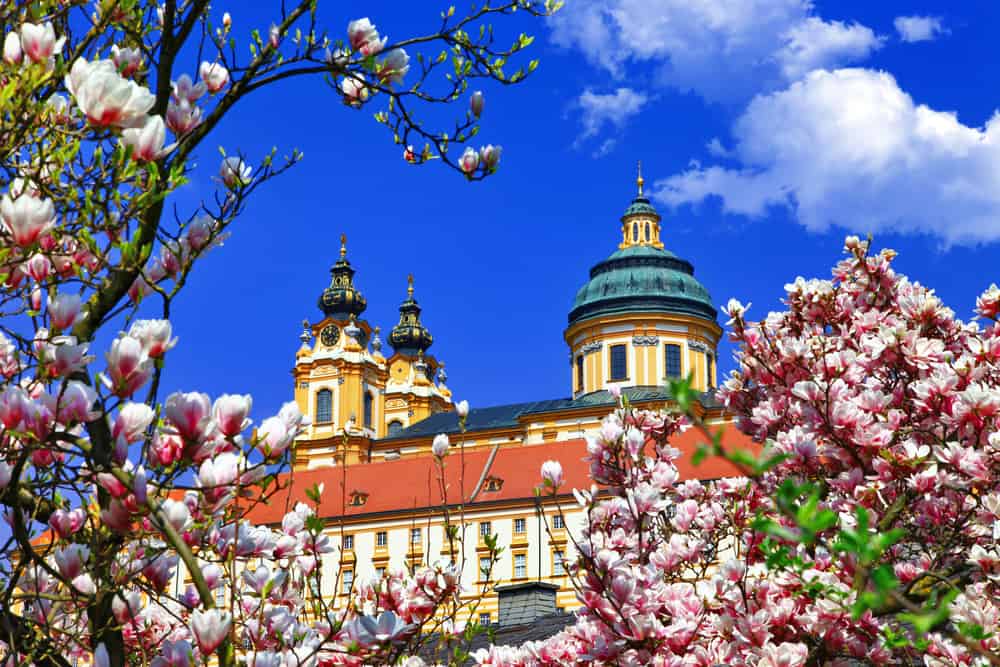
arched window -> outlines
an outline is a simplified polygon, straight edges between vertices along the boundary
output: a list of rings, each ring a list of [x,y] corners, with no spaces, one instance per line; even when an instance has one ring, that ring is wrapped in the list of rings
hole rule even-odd
[[[645,239],[647,242],[651,240],[651,228],[650,223],[647,222],[645,225]]]
[[[372,394],[369,392],[365,392],[363,400],[363,408],[364,428],[371,428],[373,421],[373,404],[374,400]]]
[[[638,242],[639,238],[639,235],[638,224],[633,222],[632,235],[633,242]]]
[[[403,428],[403,423],[399,420],[394,420],[389,422],[387,428],[388,436],[393,436],[399,434]]]
[[[321,389],[316,396],[316,423],[327,423],[332,422],[333,418],[332,409],[332,392],[328,389]]]

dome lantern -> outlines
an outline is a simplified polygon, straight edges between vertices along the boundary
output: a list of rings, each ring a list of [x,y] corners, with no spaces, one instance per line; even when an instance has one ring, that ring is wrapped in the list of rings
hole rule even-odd
[[[661,218],[644,193],[644,180],[642,176],[640,160],[637,167],[637,194],[621,218],[622,230],[622,241],[619,245],[620,249],[638,246],[649,246],[660,249],[664,247],[660,239],[660,226]]]

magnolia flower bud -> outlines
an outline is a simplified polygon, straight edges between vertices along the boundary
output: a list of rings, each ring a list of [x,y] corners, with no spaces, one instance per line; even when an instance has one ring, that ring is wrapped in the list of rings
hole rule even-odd
[[[417,163],[417,157],[414,151],[414,147],[412,145],[408,145],[404,151],[403,157],[406,162],[413,164]]]
[[[239,157],[231,156],[223,159],[220,168],[219,174],[222,181],[225,186],[230,189],[235,189],[249,185],[252,179],[252,168],[244,163]]]
[[[276,50],[279,46],[281,41],[281,33],[279,29],[276,25],[272,23],[269,29],[269,43],[272,48]]]
[[[458,402],[455,406],[456,412],[459,418],[463,419],[467,417],[469,410],[469,405],[467,400],[463,400]]]
[[[477,118],[480,117],[483,111],[485,101],[483,91],[475,91],[470,98],[470,110]]]
[[[441,458],[447,455],[450,448],[450,444],[448,436],[444,434],[439,434],[433,439],[432,446],[432,451],[435,457]]]
[[[219,63],[210,63],[206,61],[202,62],[199,70],[199,74],[209,93],[214,94],[222,90],[229,83],[229,71]]]
[[[493,172],[497,167],[500,159],[502,148],[499,146],[488,145],[480,149],[480,160],[484,167],[489,172]]]
[[[0,492],[7,487],[11,479],[12,475],[13,467],[4,461],[0,461]]]
[[[461,169],[467,176],[471,176],[477,169],[479,165],[479,154],[471,147],[467,147],[459,159],[459,165]]]
[[[229,12],[224,12],[222,22],[225,29],[228,30],[232,27],[232,20],[231,16]]]
[[[558,461],[548,460],[542,464],[541,471],[541,475],[545,484],[554,490],[561,486],[564,480],[563,475],[563,470],[561,465]]]
[[[340,86],[344,99],[345,103],[359,108],[368,98],[370,93],[369,89],[364,80],[353,76],[346,76]]]
[[[344,49],[336,49],[332,51],[327,48],[325,58],[327,64],[339,68],[345,67],[349,61],[350,57],[350,52]]]
[[[12,31],[7,34],[4,41],[3,57],[6,62],[11,65],[17,65],[21,63],[23,59],[23,54],[20,39],[17,33]]]

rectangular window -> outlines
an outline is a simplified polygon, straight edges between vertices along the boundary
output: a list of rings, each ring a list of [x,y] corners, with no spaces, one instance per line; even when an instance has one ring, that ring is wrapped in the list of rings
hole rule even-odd
[[[515,518],[514,521],[514,534],[524,534],[526,531],[526,520],[523,518]]]
[[[345,569],[342,573],[342,577],[341,588],[343,594],[348,594],[351,592],[353,585],[353,581],[354,575],[353,570],[349,569]]]
[[[681,357],[681,346],[676,344],[667,344],[665,347],[665,360],[666,376],[669,378],[678,378],[682,377]]]
[[[489,579],[491,568],[491,558],[488,556],[482,556],[479,560],[480,577],[480,581],[488,581]]]
[[[387,547],[387,531],[378,531],[376,534],[376,547]]]
[[[422,536],[420,528],[411,528],[411,535],[410,540],[412,544],[416,545],[421,543]]]
[[[627,379],[628,375],[627,368],[627,346],[624,344],[610,346],[610,379],[614,381]]]
[[[354,547],[354,535],[343,535],[343,550],[352,550]]]
[[[576,390],[579,392],[584,390],[584,357],[581,355],[576,357]]]
[[[560,530],[565,528],[564,518],[561,514],[557,514],[552,517],[552,525],[553,529]]]
[[[562,576],[566,574],[566,571],[564,561],[564,555],[562,551],[558,550],[553,552],[553,575],[558,576]]]
[[[526,554],[514,554],[514,578],[527,578],[526,561]]]
[[[316,395],[316,423],[327,423],[331,422],[333,418],[332,403],[332,392],[328,389],[322,389]]]
[[[706,353],[706,387],[710,388],[714,387],[714,357],[710,353]]]
[[[375,576],[377,580],[383,579],[386,573],[386,567],[377,567],[375,570]]]
[[[479,522],[479,532],[480,538],[484,538],[491,535],[491,523],[487,521],[485,522]]]
[[[491,613],[479,613],[479,624],[482,626],[487,626],[491,624]]]

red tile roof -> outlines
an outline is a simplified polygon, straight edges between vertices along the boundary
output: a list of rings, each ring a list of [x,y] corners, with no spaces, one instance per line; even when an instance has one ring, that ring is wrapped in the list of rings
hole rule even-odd
[[[278,524],[284,515],[299,502],[307,502],[306,490],[320,483],[324,484],[319,511],[322,517],[357,516],[438,507],[442,504],[437,467],[432,456],[424,455],[410,458],[299,471],[279,476],[279,482],[286,487],[251,509],[248,518],[255,524]],[[445,479],[448,503],[458,503],[460,484],[464,487],[466,499],[474,491],[481,477],[499,477],[504,483],[499,491],[479,491],[476,503],[530,499],[540,481],[540,464],[550,459],[559,461],[563,466],[566,490],[590,487],[589,466],[583,459],[586,455],[585,439],[580,439],[537,445],[500,445],[488,471],[484,472],[493,448],[480,448],[464,454],[464,485],[462,481],[463,458],[454,445],[445,460]],[[677,464],[682,479],[710,479],[738,475],[737,470],[728,462],[716,457],[709,457],[696,467],[691,463],[691,456],[706,438],[693,428],[672,438],[671,444],[683,453]],[[729,446],[753,447],[752,441],[729,424],[725,428],[724,442]],[[369,494],[364,505],[350,505],[350,496],[356,491]]]

